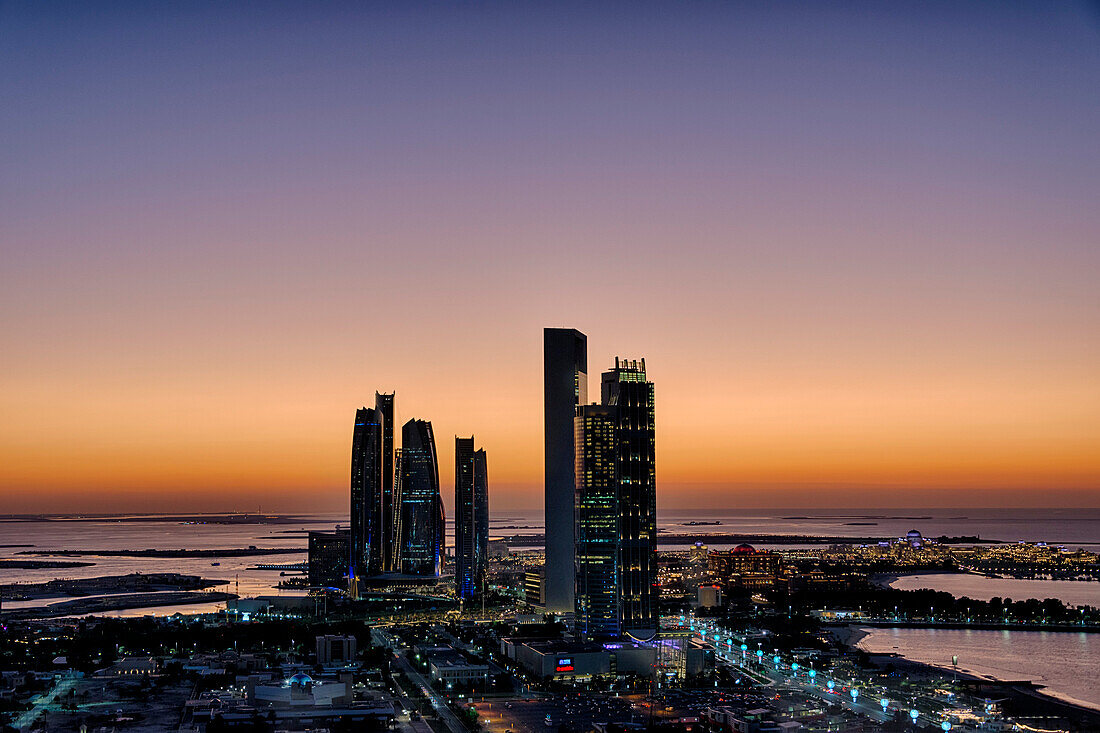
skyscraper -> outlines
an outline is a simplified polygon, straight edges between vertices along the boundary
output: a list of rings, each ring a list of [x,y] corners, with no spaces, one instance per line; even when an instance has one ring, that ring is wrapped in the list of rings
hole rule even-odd
[[[395,393],[375,393],[375,410],[381,415],[382,427],[381,451],[382,461],[382,489],[380,538],[382,559],[382,572],[392,572],[396,570],[394,563],[398,536],[397,531],[399,504],[394,498],[394,439],[395,417],[394,409]]]
[[[478,587],[485,593],[488,569],[489,545],[489,497],[486,453],[483,448],[474,452],[474,458],[475,552],[478,562],[476,570],[475,581]]]
[[[618,408],[613,406],[585,405],[578,408],[574,422],[576,466],[575,475],[575,621],[577,633],[587,639],[616,638],[621,634],[620,552],[620,523],[621,519],[617,428],[619,421]]]
[[[474,450],[474,438],[455,438],[455,570],[456,592],[460,598],[468,599],[480,596],[484,591],[484,583],[488,560],[488,495],[485,450]]]
[[[350,515],[349,570],[357,577],[382,573],[383,560],[381,536],[383,524],[382,503],[384,491],[382,473],[382,416],[377,410],[364,407],[356,411],[352,445],[350,493]]]
[[[614,368],[602,375],[602,401],[605,406],[616,408],[617,421],[616,430],[620,517],[619,524],[620,546],[619,575],[622,631],[644,639],[654,635],[658,628],[658,580],[656,546],[657,537],[654,453],[655,440],[654,385],[646,379],[645,360],[629,361],[616,358]]]
[[[578,406],[587,402],[587,348],[585,335],[573,329],[545,328],[544,333],[544,399],[545,523],[545,609],[552,612],[573,611],[574,605],[575,562],[574,551],[574,507],[575,481],[574,422]]]
[[[403,484],[402,475],[402,449],[396,448],[394,454],[394,478],[392,490],[392,500],[396,508],[393,524],[393,531],[394,541],[388,556],[390,572],[401,572],[402,547],[401,540],[403,536],[402,511]]]
[[[439,490],[438,465],[434,436],[430,422],[412,419],[403,426],[399,488],[401,503],[400,530],[400,571],[405,574],[425,576],[438,576],[442,570],[444,547],[444,512]]]

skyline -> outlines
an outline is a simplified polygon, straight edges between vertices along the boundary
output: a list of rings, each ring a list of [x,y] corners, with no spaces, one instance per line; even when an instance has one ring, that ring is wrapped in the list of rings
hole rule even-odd
[[[577,327],[590,339],[589,372],[599,375],[619,356],[644,357],[655,384],[659,507],[1100,506],[1100,213],[1100,13],[1089,3],[928,5],[878,10],[872,4],[701,7],[688,11],[480,6],[255,9],[201,4],[159,9],[6,3],[0,9],[0,95],[16,102],[1,110],[0,188],[0,341],[0,457],[0,512],[346,509],[349,421],[377,388],[397,392],[397,426],[414,417],[433,422],[444,467],[453,463],[452,435],[474,435],[492,457],[494,512],[542,504],[542,327]],[[439,485],[451,517],[454,478],[444,471]]]

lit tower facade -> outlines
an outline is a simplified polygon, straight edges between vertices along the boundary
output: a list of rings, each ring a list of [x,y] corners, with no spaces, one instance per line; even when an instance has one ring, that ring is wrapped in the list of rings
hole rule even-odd
[[[382,558],[382,572],[391,572],[396,570],[395,561],[398,534],[397,532],[399,504],[394,498],[394,429],[395,425],[394,410],[395,393],[375,393],[375,410],[380,414],[382,421],[381,453],[382,469],[381,484],[382,488],[380,538]]]
[[[358,577],[382,573],[382,549],[381,534],[383,521],[382,508],[382,419],[377,410],[363,407],[356,411],[351,458],[350,511],[349,572]]]
[[[444,510],[439,491],[438,465],[434,436],[430,422],[412,419],[403,426],[399,487],[401,504],[400,517],[400,573],[423,576],[438,576],[442,570],[444,551]]]
[[[544,333],[544,381],[545,597],[545,610],[552,612],[573,611],[574,605],[575,562],[574,531],[575,465],[574,422],[578,406],[587,402],[587,346],[585,334],[573,329],[545,328]]]
[[[617,427],[619,422],[618,410],[615,406],[585,405],[578,408],[575,420],[575,626],[577,633],[586,639],[617,638],[621,632],[620,554],[620,504]]]
[[[475,450],[473,438],[456,438],[455,461],[455,575],[457,595],[463,599],[470,599],[483,594],[488,561],[488,489],[485,450]]]
[[[622,631],[643,639],[654,636],[659,628],[657,550],[656,495],[654,459],[655,438],[654,385],[646,379],[645,360],[629,361],[616,358],[614,368],[602,375],[602,401],[604,406],[615,408],[617,468],[619,492],[619,573]]]

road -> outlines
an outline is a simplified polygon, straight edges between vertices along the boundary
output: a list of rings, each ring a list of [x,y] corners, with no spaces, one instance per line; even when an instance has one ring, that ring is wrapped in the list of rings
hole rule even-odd
[[[444,699],[435,693],[428,680],[407,661],[405,654],[405,648],[397,646],[391,637],[383,630],[373,627],[371,630],[372,642],[389,649],[397,655],[395,665],[411,682],[419,687],[421,691],[429,700],[436,713],[451,733],[468,733],[468,729],[454,713]]]
[[[41,713],[49,709],[54,705],[57,699],[65,695],[76,683],[78,678],[74,676],[65,676],[57,679],[49,691],[43,693],[34,698],[31,707],[12,721],[11,725],[19,731],[28,730]]]
[[[716,660],[727,665],[738,673],[747,673],[751,676],[762,676],[768,680],[768,685],[818,698],[830,704],[837,704],[877,721],[892,720],[895,711],[900,708],[907,716],[910,709],[910,705],[902,705],[900,700],[893,698],[885,713],[880,704],[878,695],[868,695],[869,690],[862,690],[862,696],[854,699],[843,689],[849,685],[845,680],[833,679],[834,690],[828,688],[829,677],[817,671],[812,679],[805,667],[800,670],[792,669],[790,660],[780,659],[778,665],[774,663],[770,654],[765,654],[761,661],[755,661],[753,652],[744,655],[737,645],[731,649],[729,642],[718,642],[722,638],[729,639],[731,634],[712,622],[695,619],[697,637],[715,650]],[[917,723],[938,725],[940,718],[935,711],[929,712],[921,711]]]

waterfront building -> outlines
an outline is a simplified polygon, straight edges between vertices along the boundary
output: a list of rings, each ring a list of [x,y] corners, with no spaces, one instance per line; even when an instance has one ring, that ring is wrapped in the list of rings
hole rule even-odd
[[[621,518],[618,467],[618,408],[614,406],[585,405],[578,408],[575,420],[575,448],[576,462],[575,477],[575,621],[577,633],[584,639],[603,639],[618,638],[621,630],[620,522]],[[547,593],[549,589],[550,572],[547,568]]]
[[[460,599],[469,599],[483,594],[488,562],[488,491],[485,450],[475,450],[473,438],[455,438],[455,546],[454,550],[456,591]]]
[[[655,441],[654,386],[646,377],[645,360],[616,360],[614,368],[602,374],[601,394],[603,405],[615,408],[619,524],[619,575],[622,631],[642,639],[654,636],[658,629],[658,593],[656,498],[654,455]]]
[[[431,422],[413,419],[403,426],[399,485],[401,505],[400,528],[400,573],[421,576],[437,576],[441,573],[444,557],[444,510],[439,491],[439,480],[437,454]]]
[[[309,586],[316,590],[331,590],[344,591],[347,586],[348,564],[350,553],[350,533],[344,529],[333,532],[322,532],[312,531],[308,533],[307,548],[307,574]]]
[[[395,561],[398,535],[397,531],[399,504],[394,499],[394,464],[395,393],[375,393],[375,410],[381,415],[382,431],[381,443],[382,469],[381,483],[382,487],[381,511],[382,521],[380,531],[382,566],[382,572],[395,572]]]
[[[546,328],[544,332],[544,450],[545,556],[546,576],[544,602],[547,611],[566,612],[574,610],[575,557],[574,536],[574,503],[575,486],[574,423],[577,407],[587,402],[587,350],[586,335],[574,329]]]
[[[378,410],[364,407],[356,410],[351,453],[350,511],[350,571],[358,577],[380,574],[383,570],[382,533],[384,523],[383,508],[383,419]]]

